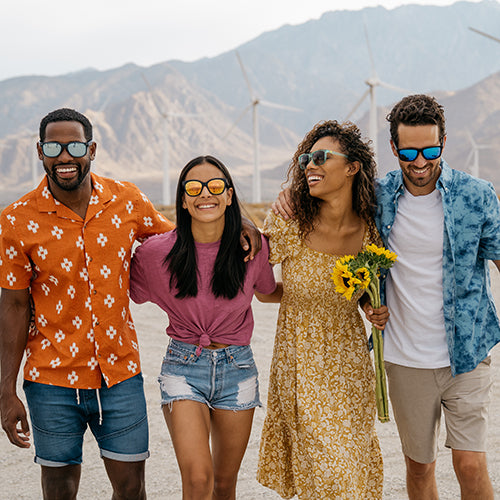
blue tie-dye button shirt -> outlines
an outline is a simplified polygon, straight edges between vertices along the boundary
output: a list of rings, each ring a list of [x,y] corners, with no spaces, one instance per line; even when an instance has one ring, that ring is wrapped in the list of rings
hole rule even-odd
[[[444,216],[443,281],[443,305],[448,348],[453,375],[471,371],[487,356],[490,349],[500,341],[500,324],[491,291],[488,260],[500,260],[500,204],[492,184],[451,168],[442,159],[441,164],[442,171],[436,186],[442,196]],[[385,246],[388,247],[389,234],[393,225],[398,205],[398,200],[403,192],[403,178],[401,169],[389,173],[377,183],[377,207],[376,223]],[[382,299],[384,302],[384,292],[382,286]]]

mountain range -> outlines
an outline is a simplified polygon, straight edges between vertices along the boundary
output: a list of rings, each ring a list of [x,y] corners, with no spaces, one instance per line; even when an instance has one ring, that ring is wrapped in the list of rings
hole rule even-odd
[[[500,3],[495,0],[484,0],[478,3],[458,2],[446,7],[407,5],[390,10],[381,7],[327,12],[319,19],[265,33],[237,48],[257,98],[301,109],[297,112],[273,109],[259,104],[262,190],[264,200],[273,199],[285,178],[288,163],[300,139],[316,122],[326,119],[344,119],[367,88],[365,81],[376,74],[380,79],[409,93],[429,93],[435,95],[446,109],[448,138],[444,156],[452,167],[471,170],[472,138],[481,148],[479,152],[480,175],[500,187],[500,173],[495,161],[500,150],[500,44],[468,30],[469,26],[500,37]],[[212,154],[223,160],[233,173],[244,199],[250,200],[253,157],[251,114],[247,112],[235,128],[231,128],[244,108],[250,104],[249,92],[234,50],[221,55],[192,62],[169,61],[145,68],[132,64],[105,71],[89,69],[54,77],[27,76],[0,81],[0,204],[4,206],[32,187],[34,180],[42,175],[41,163],[33,156],[39,121],[47,112],[60,107],[72,107],[88,115],[94,125],[98,150],[94,169],[98,174],[135,181],[154,202],[161,199],[161,172],[166,130],[168,135],[173,193],[177,173],[187,161],[200,154]],[[398,166],[388,147],[388,130],[384,116],[403,93],[378,87],[377,91],[378,111],[379,171],[381,175]],[[368,134],[367,101],[351,118]]]

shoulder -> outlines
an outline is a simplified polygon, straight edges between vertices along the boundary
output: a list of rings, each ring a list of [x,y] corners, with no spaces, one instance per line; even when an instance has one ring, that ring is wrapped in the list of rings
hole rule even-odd
[[[134,256],[144,258],[156,255],[161,255],[162,260],[173,246],[176,240],[176,230],[172,230],[167,232],[150,236],[141,244],[137,248]]]
[[[16,201],[12,203],[3,209],[0,214],[0,222],[15,225],[15,222],[31,217],[34,211],[38,212],[36,201],[36,191],[31,191]]]

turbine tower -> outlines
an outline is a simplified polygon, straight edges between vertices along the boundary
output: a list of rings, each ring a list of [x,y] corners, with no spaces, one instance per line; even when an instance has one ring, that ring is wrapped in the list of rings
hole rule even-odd
[[[392,85],[381,80],[378,76],[376,69],[366,26],[365,24],[364,29],[365,37],[369,54],[371,66],[371,75],[365,82],[368,88],[354,106],[346,117],[346,121],[354,114],[368,95],[370,100],[369,123],[369,136],[371,140],[375,159],[377,162],[378,150],[378,131],[377,114],[376,91],[376,87],[381,87],[399,92],[404,94],[408,93],[408,91],[399,87]]]
[[[223,138],[225,139],[241,120],[247,112],[251,109],[252,113],[253,139],[253,152],[254,160],[252,186],[252,202],[257,203],[261,202],[260,160],[259,120],[258,115],[258,105],[262,105],[266,107],[296,112],[300,112],[300,109],[293,107],[275,103],[259,98],[254,91],[244,65],[238,51],[235,51],[243,76],[247,86],[250,98],[250,102],[243,110]]]
[[[487,149],[494,148],[494,145],[477,144],[469,130],[467,130],[467,135],[472,147],[472,149],[466,161],[466,171],[469,171],[471,175],[475,177],[479,177],[480,170],[479,163],[479,151],[482,149]]]

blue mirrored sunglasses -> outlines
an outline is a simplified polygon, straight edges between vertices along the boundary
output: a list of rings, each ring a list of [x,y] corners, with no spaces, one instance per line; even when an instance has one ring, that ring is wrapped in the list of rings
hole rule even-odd
[[[323,165],[326,161],[328,157],[327,155],[330,154],[340,156],[347,158],[347,155],[337,152],[329,150],[323,149],[309,153],[305,153],[300,155],[298,159],[298,165],[301,170],[305,170],[308,164],[312,161],[315,166],[319,166]]]
[[[440,157],[442,153],[443,146],[442,145],[423,148],[408,148],[396,149],[400,160],[407,162],[414,161],[417,157],[420,152],[425,160],[434,160]]]
[[[62,143],[54,141],[48,142],[40,142],[43,154],[47,157],[51,158],[55,158],[59,156],[64,149],[74,158],[80,158],[86,155],[88,148],[92,141],[86,143],[77,141],[66,143]]]

